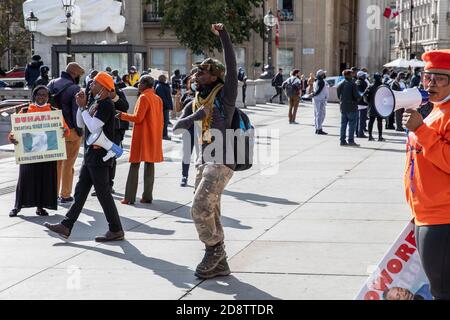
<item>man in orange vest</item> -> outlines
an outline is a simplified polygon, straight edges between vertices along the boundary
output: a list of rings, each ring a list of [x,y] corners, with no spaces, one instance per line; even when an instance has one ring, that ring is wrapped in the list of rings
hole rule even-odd
[[[450,50],[437,50],[424,53],[422,58],[426,65],[422,77],[424,87],[430,96],[430,101],[435,105],[432,111],[424,121],[418,111],[409,109],[404,112],[402,124],[409,130],[408,139],[407,166],[404,178],[407,200],[412,210],[415,220],[415,235],[418,250],[424,270],[430,282],[430,289],[434,299],[450,299],[450,278],[448,274],[450,270]]]

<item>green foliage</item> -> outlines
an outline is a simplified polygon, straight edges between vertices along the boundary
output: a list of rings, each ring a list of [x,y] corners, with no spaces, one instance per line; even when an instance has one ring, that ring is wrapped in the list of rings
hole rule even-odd
[[[179,41],[184,45],[192,50],[196,54],[206,53],[215,49],[221,50],[220,40],[211,31],[211,24],[218,23],[223,23],[230,35],[233,43],[239,44],[249,40],[252,29],[260,34],[263,27],[262,16],[257,17],[253,13],[253,9],[260,6],[264,0],[171,0],[165,2],[163,10],[164,14],[162,20],[163,32],[167,29],[174,31]]]
[[[13,52],[22,50],[28,46],[29,40],[28,41],[29,33],[25,30],[24,25],[23,11],[22,9],[23,1],[19,0],[0,0],[0,57],[11,49]]]

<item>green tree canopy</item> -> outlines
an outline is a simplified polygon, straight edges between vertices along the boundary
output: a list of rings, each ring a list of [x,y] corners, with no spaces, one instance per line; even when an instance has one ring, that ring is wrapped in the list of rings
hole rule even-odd
[[[23,0],[0,0],[0,59],[8,50],[17,51],[22,50],[28,46],[29,42],[29,34],[24,27],[24,20],[22,10]]]
[[[262,0],[171,0],[165,2],[163,7],[158,8],[163,15],[162,21],[163,33],[165,29],[171,29],[175,34],[181,43],[192,50],[196,54],[211,52],[215,49],[221,50],[220,40],[210,31],[212,23],[223,23],[230,35],[233,42],[239,44],[249,40],[252,29],[260,34],[264,27],[262,20],[262,16],[255,16],[253,9],[258,7],[264,2]]]

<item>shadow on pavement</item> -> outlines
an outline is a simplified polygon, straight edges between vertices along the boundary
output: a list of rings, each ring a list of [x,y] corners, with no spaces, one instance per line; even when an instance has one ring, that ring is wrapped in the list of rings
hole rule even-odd
[[[203,280],[197,279],[193,279],[185,274],[192,274],[193,276],[194,271],[188,267],[180,265],[164,260],[144,255],[139,249],[126,240],[118,242],[106,243],[104,245],[119,247],[124,251],[121,253],[97,246],[93,247],[74,243],[58,243],[53,246],[62,247],[66,246],[93,251],[113,257],[131,262],[139,266],[147,269],[151,271],[155,274],[169,281],[175,286],[182,289],[191,289]],[[202,289],[231,296],[237,300],[253,299],[262,300],[279,300],[279,299],[247,283],[238,280],[234,275],[225,277],[221,277],[210,280],[203,281]]]
[[[289,201],[288,199],[268,196],[252,193],[244,193],[233,191],[225,190],[224,195],[231,196],[239,200],[244,201],[251,204],[263,207],[265,207],[272,203],[288,205],[298,205],[301,203]]]
[[[188,221],[176,221],[177,223],[192,224],[194,224],[193,223],[190,211],[191,208],[188,206],[185,206],[178,208],[176,210],[172,210],[169,212],[164,213],[166,214],[175,217],[190,220]],[[237,229],[241,229],[245,230],[252,229],[252,227],[251,226],[243,225],[240,220],[239,220],[225,216],[222,211],[221,219],[220,217],[220,219],[223,226],[226,227]]]
[[[211,279],[212,280],[206,280],[202,283],[201,288],[206,290],[215,292],[231,296],[236,300],[280,300],[282,299],[273,296],[259,289],[254,286],[247,283],[241,281],[231,274],[230,276]]]
[[[170,281],[174,285],[179,288],[186,289],[191,289],[196,283],[192,283],[192,278],[184,277],[186,273],[194,274],[194,271],[187,267],[169,262],[161,259],[146,256],[139,251],[140,250],[126,240],[121,241],[110,243],[105,243],[104,245],[120,247],[123,251],[123,253],[116,252],[105,248],[87,246],[75,243],[60,243],[54,244],[54,246],[63,247],[65,246],[77,248],[93,251],[113,257],[131,262],[139,266],[147,269],[151,271],[155,274]]]
[[[92,232],[94,231],[100,235],[107,231],[107,223],[105,215],[101,212],[84,208],[81,212],[95,219],[86,223],[79,221],[76,222],[72,230],[69,240],[73,238],[79,241],[92,241]],[[175,231],[150,227],[148,224],[145,224],[129,218],[121,216],[120,219],[125,232],[133,229],[133,230],[139,227],[138,233],[166,235],[171,235],[175,233]],[[45,217],[34,217],[18,215],[18,218],[35,224],[43,227],[44,222],[48,222],[53,224],[61,222],[64,218],[64,215],[56,214]],[[60,239],[57,235],[45,229],[49,236]]]

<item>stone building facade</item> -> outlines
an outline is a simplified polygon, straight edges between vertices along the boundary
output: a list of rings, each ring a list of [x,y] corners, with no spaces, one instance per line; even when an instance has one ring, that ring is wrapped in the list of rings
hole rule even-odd
[[[446,49],[450,48],[450,0],[396,0],[396,6],[400,13],[396,19],[395,30],[395,53],[397,58],[399,57],[409,59],[411,54],[419,58],[423,52],[435,49]],[[411,3],[413,16],[412,23],[412,34],[411,31]]]
[[[274,68],[281,67],[288,71],[295,67],[300,69],[304,74],[314,73],[319,69],[326,69],[329,75],[337,75],[345,66],[356,65],[356,16],[358,12],[357,0],[341,0],[337,1],[323,0],[266,0],[263,8],[255,8],[255,14],[262,17],[270,8],[274,14],[278,11],[280,17],[279,40],[279,46],[275,47],[275,29],[272,33],[272,53]],[[183,74],[189,70],[191,64],[204,58],[192,54],[189,50],[181,46],[173,33],[167,32],[161,37],[161,27],[157,4],[146,5],[136,1],[135,6],[142,6],[143,15],[144,43],[147,48],[148,65],[166,70],[170,73],[179,68]],[[267,45],[258,34],[253,34],[247,43],[235,44],[238,65],[244,67],[250,78],[256,78],[261,74],[263,65],[267,62]]]

